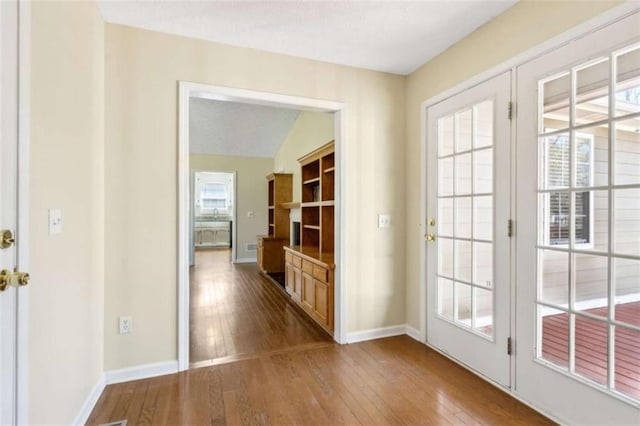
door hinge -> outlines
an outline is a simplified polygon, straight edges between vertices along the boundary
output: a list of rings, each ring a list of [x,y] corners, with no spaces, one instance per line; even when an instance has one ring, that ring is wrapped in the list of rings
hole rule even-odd
[[[508,236],[511,237],[513,236],[514,232],[514,225],[513,220],[509,219],[508,222]]]
[[[512,341],[511,337],[508,337],[507,340],[507,354],[510,355],[512,354]]]
[[[514,111],[514,105],[512,101],[511,100],[508,104],[508,119],[511,120],[513,119]]]

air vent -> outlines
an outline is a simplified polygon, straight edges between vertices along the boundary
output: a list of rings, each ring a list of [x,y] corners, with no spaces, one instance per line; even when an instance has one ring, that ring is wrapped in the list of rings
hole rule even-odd
[[[115,422],[105,423],[98,426],[126,426],[127,424],[127,420],[120,420]]]
[[[246,251],[256,251],[257,249],[257,244],[255,243],[250,243],[246,245]]]

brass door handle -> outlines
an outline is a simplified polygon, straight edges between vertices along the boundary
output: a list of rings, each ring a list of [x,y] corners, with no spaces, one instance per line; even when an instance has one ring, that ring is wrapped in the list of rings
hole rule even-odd
[[[0,291],[5,291],[7,287],[19,287],[27,285],[30,281],[30,277],[28,273],[20,272],[11,272],[5,268],[4,270],[0,271]]]
[[[11,231],[9,230],[1,230],[0,233],[0,249],[5,249],[10,247],[15,243],[15,239]]]
[[[424,239],[429,242],[434,242],[436,239],[435,234],[429,233],[424,236]]]

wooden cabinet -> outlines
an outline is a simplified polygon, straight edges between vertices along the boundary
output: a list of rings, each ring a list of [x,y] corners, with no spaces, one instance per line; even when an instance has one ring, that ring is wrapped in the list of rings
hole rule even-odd
[[[283,249],[284,245],[289,243],[290,230],[289,215],[289,205],[292,201],[292,174],[280,173],[275,173],[267,176],[268,206],[268,235],[257,237],[257,258],[259,269],[265,273],[281,273],[285,272]]]
[[[285,272],[285,267],[283,247],[289,243],[288,239],[274,237],[266,235],[268,236],[257,236],[257,260],[260,270],[265,273],[281,273]]]
[[[334,142],[332,141],[299,159],[301,167],[301,246],[284,247],[286,265],[285,270],[286,290],[305,312],[328,332],[333,335],[334,325],[334,253],[335,163]]]
[[[334,314],[334,271],[333,254],[321,254],[316,250],[303,248],[299,247],[285,247],[286,290],[305,312],[328,332],[333,335],[334,326],[333,322]]]

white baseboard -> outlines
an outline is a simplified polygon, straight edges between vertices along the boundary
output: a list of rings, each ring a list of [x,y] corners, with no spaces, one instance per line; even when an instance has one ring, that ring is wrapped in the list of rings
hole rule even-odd
[[[257,262],[257,258],[237,258],[234,263],[255,263]]]
[[[406,325],[406,334],[413,339],[421,343],[425,343],[426,339],[426,338],[421,331],[412,327],[408,325]]]
[[[106,385],[105,380],[105,375],[101,374],[100,378],[87,397],[80,410],[72,422],[73,425],[85,425],[91,413],[102,393]]]
[[[169,374],[178,373],[178,360],[173,361],[169,361],[157,363],[141,365],[117,370],[107,371],[105,374],[105,382],[107,385],[135,380],[150,378]]]
[[[392,326],[373,329],[355,332],[347,333],[346,339],[346,343],[353,343],[370,340],[387,337],[402,335],[406,334],[406,325],[402,325]]]

